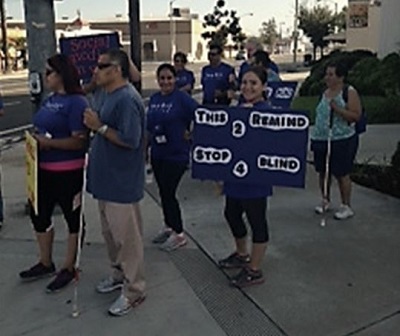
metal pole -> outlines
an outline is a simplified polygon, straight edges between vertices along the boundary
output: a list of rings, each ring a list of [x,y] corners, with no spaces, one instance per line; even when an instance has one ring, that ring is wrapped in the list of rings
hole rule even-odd
[[[169,2],[169,6],[170,26],[170,30],[171,50],[171,61],[173,61],[173,58],[176,51],[176,24],[174,19],[173,18],[173,3],[177,0],[172,0]]]
[[[298,0],[295,0],[295,9],[294,28],[294,44],[293,49],[294,47],[293,54],[293,62],[295,66],[297,62],[297,58],[298,40],[298,18],[299,4]]]
[[[28,67],[30,74],[35,73],[42,75],[44,72],[46,60],[56,53],[55,22],[53,0],[38,0],[34,1],[28,0],[24,0],[24,6],[27,36],[27,41],[29,58]],[[36,108],[41,102],[41,101],[44,96],[44,92],[40,93],[35,100]]]
[[[142,68],[142,57],[141,53],[142,49],[141,44],[141,38],[140,15],[140,7],[139,0],[129,0],[129,10],[130,32],[130,51],[132,60],[140,72]],[[141,92],[142,86],[141,81],[134,84],[138,91]]]
[[[8,69],[8,54],[7,33],[7,26],[6,21],[5,6],[4,1],[6,0],[0,0],[0,16],[1,22],[2,42],[2,50],[4,54],[4,63],[1,67],[5,73]],[[3,62],[3,60],[0,61]],[[3,67],[4,64],[4,69]]]

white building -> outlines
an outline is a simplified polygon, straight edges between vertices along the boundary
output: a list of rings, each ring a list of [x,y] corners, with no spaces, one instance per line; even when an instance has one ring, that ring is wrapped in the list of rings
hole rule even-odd
[[[349,0],[349,4],[347,26],[347,50],[365,49],[377,53],[379,57],[383,57],[390,53],[400,51],[400,22],[399,18],[400,12],[400,0]]]

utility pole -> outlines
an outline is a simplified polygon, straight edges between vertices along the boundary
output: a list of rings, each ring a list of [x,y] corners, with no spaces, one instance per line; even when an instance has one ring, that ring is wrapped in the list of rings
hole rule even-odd
[[[170,31],[171,51],[171,61],[173,61],[173,58],[176,52],[176,23],[174,19],[173,3],[177,1],[178,0],[170,0],[169,3],[169,7],[170,27]]]
[[[24,6],[27,36],[27,40],[29,59],[28,66],[30,77],[41,82],[40,84],[43,89],[43,80],[42,80],[45,68],[45,64],[47,59],[56,53],[55,22],[53,0],[24,0]],[[43,90],[39,90],[42,92],[35,94],[33,101],[38,108],[44,95]]]
[[[5,10],[5,6],[4,1],[6,0],[0,0],[0,15],[1,23],[2,43],[2,49],[4,56],[4,63],[1,65],[4,66],[3,70],[5,73],[8,69],[8,53],[7,36],[6,17]]]
[[[130,35],[130,50],[132,61],[141,73],[142,67],[142,63],[141,54],[142,50],[141,43],[141,38],[140,15],[140,7],[139,0],[129,0],[129,13]],[[138,91],[141,92],[142,86],[141,82],[134,83],[134,84]]]
[[[293,62],[296,67],[297,59],[298,39],[298,24],[299,8],[299,4],[298,0],[295,0],[295,8],[294,27],[294,44],[293,49],[294,47],[293,54]]]

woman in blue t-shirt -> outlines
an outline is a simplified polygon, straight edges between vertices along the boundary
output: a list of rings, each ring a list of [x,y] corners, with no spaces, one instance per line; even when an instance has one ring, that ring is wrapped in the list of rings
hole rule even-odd
[[[77,70],[69,58],[65,55],[57,54],[47,60],[45,71],[46,85],[52,93],[42,104],[39,110],[35,113],[33,121],[38,148],[38,173],[37,184],[38,202],[37,213],[30,203],[30,214],[39,247],[39,262],[32,267],[21,272],[20,276],[22,280],[32,280],[53,275],[55,271],[52,255],[52,249],[54,234],[52,216],[55,205],[58,204],[61,208],[68,226],[69,232],[67,247],[67,254],[61,269],[47,287],[47,292],[56,292],[70,283],[76,277],[75,260],[77,255],[79,234],[81,228],[81,215],[83,174],[85,159],[87,132],[83,122],[83,114],[88,105],[81,88]]]
[[[171,251],[183,246],[187,243],[183,230],[182,218],[179,203],[176,197],[176,192],[181,179],[187,167],[189,160],[190,143],[188,133],[198,104],[192,97],[176,88],[176,70],[171,64],[161,64],[157,70],[157,76],[160,92],[153,94],[149,100],[147,115],[147,128],[150,147],[150,159],[161,200],[165,226],[153,240],[153,243],[160,244],[161,250]]]
[[[186,55],[182,52],[178,52],[173,56],[175,71],[176,69],[176,86],[179,90],[187,92],[189,94],[191,94],[194,87],[195,79],[193,72],[185,68],[188,61]]]
[[[231,285],[241,287],[257,284],[264,282],[264,278],[261,269],[261,263],[265,253],[269,236],[266,213],[267,209],[267,198],[272,195],[272,186],[266,185],[251,185],[239,183],[225,182],[223,188],[226,200],[224,212],[225,216],[235,240],[236,250],[226,258],[219,261],[219,267],[228,269],[237,268],[243,268],[240,272],[231,279]],[[261,67],[251,67],[243,76],[240,88],[244,101],[241,106],[261,109],[270,108],[269,104],[265,100],[264,87],[267,81],[267,72]],[[252,230],[252,243],[251,255],[248,254],[247,245],[247,233],[246,226],[243,220],[243,214],[245,214]]]

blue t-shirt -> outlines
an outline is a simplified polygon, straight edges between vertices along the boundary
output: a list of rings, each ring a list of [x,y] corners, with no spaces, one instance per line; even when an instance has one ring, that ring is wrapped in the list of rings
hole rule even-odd
[[[161,160],[166,160],[188,162],[189,158],[190,143],[184,138],[184,134],[194,117],[194,111],[198,108],[198,103],[189,95],[185,92],[175,89],[171,94],[164,95],[159,92],[151,96],[148,107],[147,116],[147,129],[150,135],[151,155],[152,159]]]
[[[92,142],[91,149],[89,153],[89,161],[87,171],[87,191],[92,194],[94,198],[105,201],[125,204],[137,202],[143,198],[144,190],[144,150],[143,145],[145,124],[144,109],[141,97],[134,87],[130,84],[126,84],[110,93],[105,93],[105,99],[98,113],[101,121],[116,131],[120,140],[132,148],[125,148],[114,144],[101,135],[97,133]]]
[[[241,183],[229,182],[224,182],[224,194],[229,197],[239,199],[246,199],[261,198],[271,196],[273,191],[272,186],[268,185],[254,185]],[[262,101],[255,104],[253,108],[256,108],[261,110],[271,108],[267,101]]]
[[[61,139],[71,137],[72,133],[86,130],[83,120],[83,114],[88,105],[86,98],[82,95],[74,94],[55,94],[49,96],[42,104],[39,110],[34,114],[33,123],[36,132],[43,135],[51,136],[52,139]],[[52,149],[39,152],[39,162],[64,162],[84,158],[86,150],[70,150]]]
[[[186,69],[182,69],[182,70],[177,71],[176,80],[176,87],[179,89],[189,84],[190,84],[191,88],[192,89],[193,89],[195,81],[195,79],[194,75],[192,71]]]
[[[231,74],[235,74],[233,67],[227,64],[222,62],[217,67],[213,67],[210,65],[203,67],[201,75],[201,82],[203,90],[203,104],[215,104],[215,91],[217,90],[226,91],[230,88],[229,77]]]
[[[269,65],[269,69],[273,71],[275,74],[268,75],[268,81],[277,81],[278,80],[277,77],[280,81],[279,73],[279,69],[276,63],[272,61],[271,61]],[[241,83],[244,73],[251,67],[248,61],[246,61],[241,64],[238,77],[239,83]],[[270,76],[271,76],[271,80],[270,80]]]

